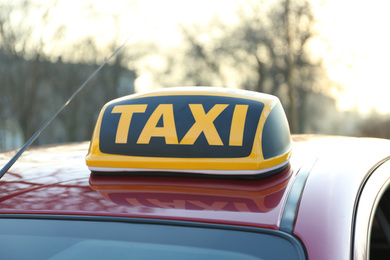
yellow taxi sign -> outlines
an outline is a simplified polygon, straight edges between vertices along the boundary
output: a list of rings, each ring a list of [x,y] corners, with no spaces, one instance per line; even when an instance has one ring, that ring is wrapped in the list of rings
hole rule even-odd
[[[111,101],[104,106],[99,116],[92,139],[90,149],[86,158],[87,164],[91,171],[160,171],[231,175],[247,175],[260,174],[284,167],[290,158],[292,145],[287,121],[279,100],[273,96],[250,91],[205,87],[196,87],[192,88],[171,88],[144,94],[132,95]]]

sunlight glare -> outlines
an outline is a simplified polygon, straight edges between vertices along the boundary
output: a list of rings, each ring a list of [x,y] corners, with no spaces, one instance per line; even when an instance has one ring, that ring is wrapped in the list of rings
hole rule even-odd
[[[343,1],[331,0],[327,0],[325,5],[321,8],[317,9],[316,13],[321,24],[320,31],[329,41],[331,51],[325,57],[325,63],[327,67],[330,78],[342,85],[344,89],[339,98],[339,107],[347,110],[355,108],[362,112],[368,112],[374,109],[382,113],[390,113],[390,105],[388,99],[390,95],[390,82],[388,78],[388,60],[390,60],[390,38],[387,33],[390,22],[390,17],[388,14],[388,7],[390,7],[390,2],[377,0],[371,2],[347,0]]]

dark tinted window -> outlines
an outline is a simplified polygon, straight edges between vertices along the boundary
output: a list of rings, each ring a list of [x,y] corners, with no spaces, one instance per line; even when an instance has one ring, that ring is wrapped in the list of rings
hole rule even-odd
[[[264,233],[251,231],[228,230],[219,228],[209,228],[155,224],[74,220],[21,219],[0,219],[0,259],[98,259],[229,259],[302,259],[304,255],[303,251],[298,242],[291,237],[273,231]]]
[[[389,259],[390,255],[390,189],[388,189],[383,195],[376,210],[375,217],[371,230],[370,247],[370,259]]]

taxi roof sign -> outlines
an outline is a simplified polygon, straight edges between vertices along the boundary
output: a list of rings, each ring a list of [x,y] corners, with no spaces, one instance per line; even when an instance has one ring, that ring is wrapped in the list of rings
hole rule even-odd
[[[248,91],[231,89],[207,87],[185,87],[183,88],[170,88],[143,94],[131,95],[111,101],[103,107],[98,118],[88,154],[86,158],[87,165],[91,171],[116,172],[140,172],[145,171],[162,172],[183,172],[222,175],[254,175],[267,173],[282,168],[287,165],[291,155],[292,143],[287,120],[279,100],[274,96]]]

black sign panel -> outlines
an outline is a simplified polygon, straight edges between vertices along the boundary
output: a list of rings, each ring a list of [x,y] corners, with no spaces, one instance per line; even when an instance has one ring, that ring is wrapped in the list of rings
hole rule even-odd
[[[264,107],[263,102],[239,98],[229,97],[194,95],[173,95],[171,96],[160,96],[137,98],[117,102],[108,106],[103,114],[100,132],[99,143],[101,152],[109,154],[151,157],[202,158],[229,158],[246,157],[250,155],[260,117]]]

